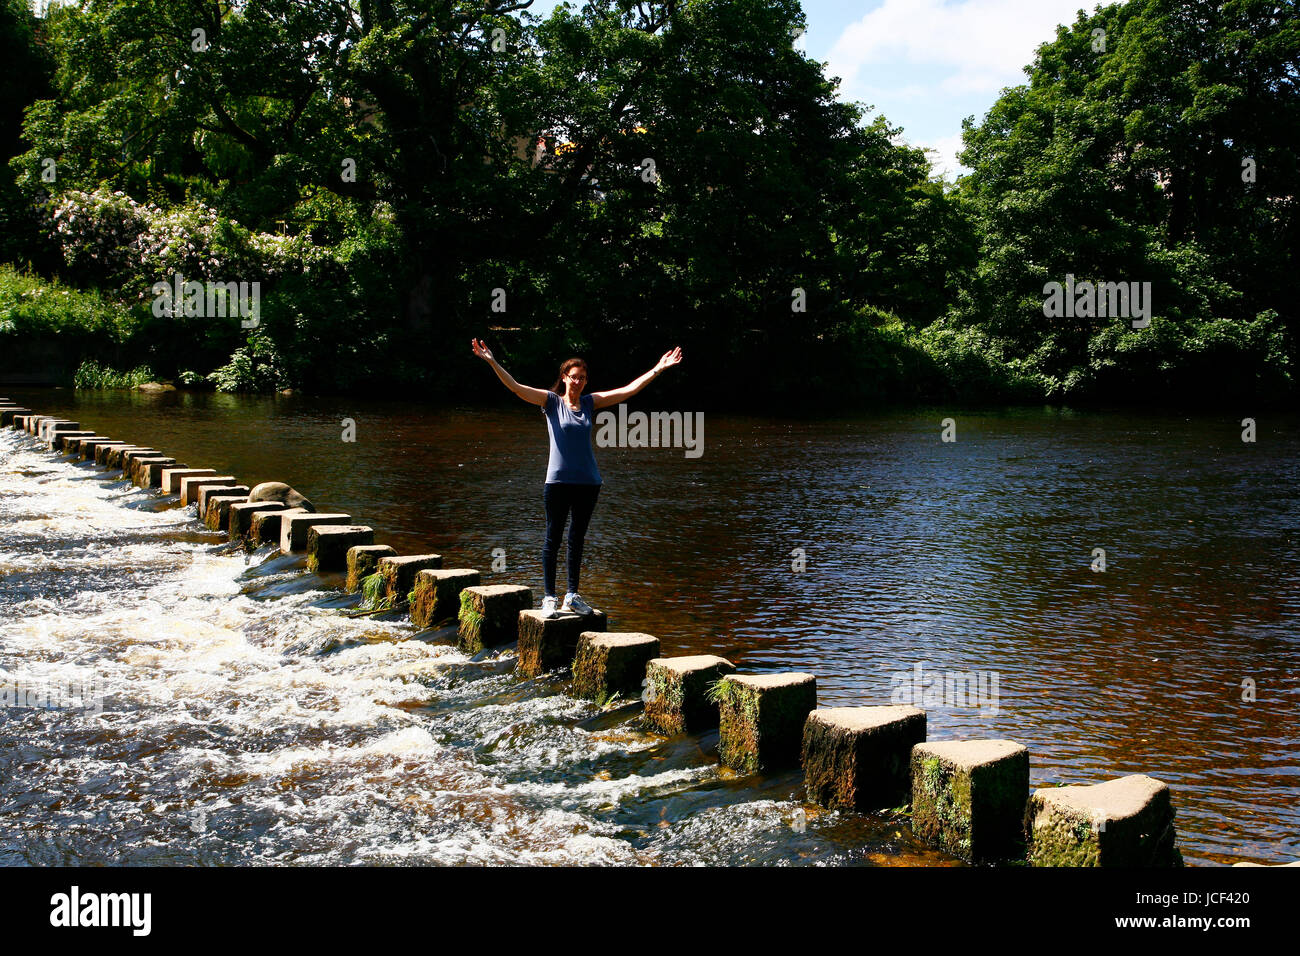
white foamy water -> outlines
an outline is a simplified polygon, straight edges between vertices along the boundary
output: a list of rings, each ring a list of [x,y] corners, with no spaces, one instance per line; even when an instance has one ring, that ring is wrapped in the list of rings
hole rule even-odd
[[[19,433],[4,431],[0,444],[0,684],[46,691],[44,704],[0,708],[4,778],[0,830],[0,863],[596,864],[776,862],[790,856],[795,782],[778,798],[737,788],[694,741],[671,744],[641,731],[635,716],[612,717],[564,694],[555,680],[519,682],[499,654],[473,661],[446,642],[419,638],[410,623],[349,617],[336,608],[338,593],[288,584],[316,581],[277,556],[237,554],[171,500],[112,481],[94,467],[58,458]],[[815,855],[838,860],[843,849],[822,842]]]

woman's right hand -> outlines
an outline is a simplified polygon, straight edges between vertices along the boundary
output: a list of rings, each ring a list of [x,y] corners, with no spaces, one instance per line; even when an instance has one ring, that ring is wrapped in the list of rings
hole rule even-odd
[[[482,341],[477,339],[472,339],[471,343],[474,354],[479,357],[490,363],[492,362],[494,358],[492,353]]]

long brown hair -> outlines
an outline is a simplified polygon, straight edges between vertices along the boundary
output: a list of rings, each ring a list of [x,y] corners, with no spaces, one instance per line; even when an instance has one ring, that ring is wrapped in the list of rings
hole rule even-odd
[[[557,379],[551,390],[562,398],[567,393],[567,388],[564,379],[568,371],[575,367],[579,367],[589,375],[587,365],[583,359],[576,357],[564,361],[560,367]],[[543,414],[545,414],[545,407],[543,406]]]

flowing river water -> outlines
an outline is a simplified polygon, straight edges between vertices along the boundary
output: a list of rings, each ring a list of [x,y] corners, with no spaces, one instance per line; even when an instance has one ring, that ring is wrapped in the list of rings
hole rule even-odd
[[[817,674],[819,706],[882,704],[945,673],[979,674],[979,697],[924,700],[930,739],[1011,738],[1030,747],[1032,787],[1147,773],[1171,785],[1181,850],[1190,865],[1300,857],[1300,501],[1296,495],[1300,419],[1260,415],[1256,442],[1242,442],[1241,414],[1216,416],[1030,409],[985,412],[921,409],[811,422],[708,414],[701,457],[673,448],[597,448],[605,482],[589,534],[581,593],[610,614],[610,629],[658,635],[666,654],[719,653],[747,672],[806,671]],[[803,804],[799,772],[741,777],[717,766],[715,733],[666,740],[642,729],[635,705],[604,711],[568,696],[563,675],[517,680],[510,647],[467,658],[446,631],[419,632],[402,617],[349,617],[339,574],[309,575],[301,557],[236,551],[168,498],[44,450],[23,432],[0,431],[0,682],[10,687],[95,686],[103,706],[0,708],[0,864],[474,864],[481,863],[950,865],[951,859],[916,843],[903,817],[829,813]],[[352,400],[4,389],[29,407],[253,483],[287,480],[325,510],[346,512],[401,553],[442,553],[445,567],[479,567],[485,582],[539,585],[546,428],[537,408],[441,409]],[[355,442],[341,441],[345,417],[355,421]],[[940,440],[948,416],[957,440]]]

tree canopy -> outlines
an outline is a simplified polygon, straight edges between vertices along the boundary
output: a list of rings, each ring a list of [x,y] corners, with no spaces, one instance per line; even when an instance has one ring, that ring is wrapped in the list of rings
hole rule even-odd
[[[0,19],[0,41],[26,72],[0,89],[10,167],[0,211],[12,228],[3,257],[65,284],[116,300],[134,316],[119,344],[133,364],[204,373],[229,359],[221,384],[354,390],[382,384],[442,398],[489,388],[465,341],[486,336],[522,376],[549,378],[560,358],[587,351],[601,383],[635,375],[673,344],[696,356],[683,375],[698,400],[853,401],[890,397],[1130,399],[1197,391],[1212,374],[1231,392],[1275,395],[1290,390],[1294,355],[1299,33],[1293,3],[1139,0],[1085,14],[1040,48],[1024,85],[1005,91],[982,122],[966,121],[964,161],[974,172],[948,190],[885,118],[837,97],[837,82],[792,43],[805,21],[798,0],[598,0],[535,17],[529,0],[95,0],[52,8],[43,20],[9,0]],[[202,283],[262,282],[264,322],[256,328],[150,314],[149,289],[178,273]],[[1070,275],[1084,282],[1151,282],[1153,315],[1144,329],[1117,318],[1044,316],[1044,285]],[[40,332],[33,315],[10,331]]]

